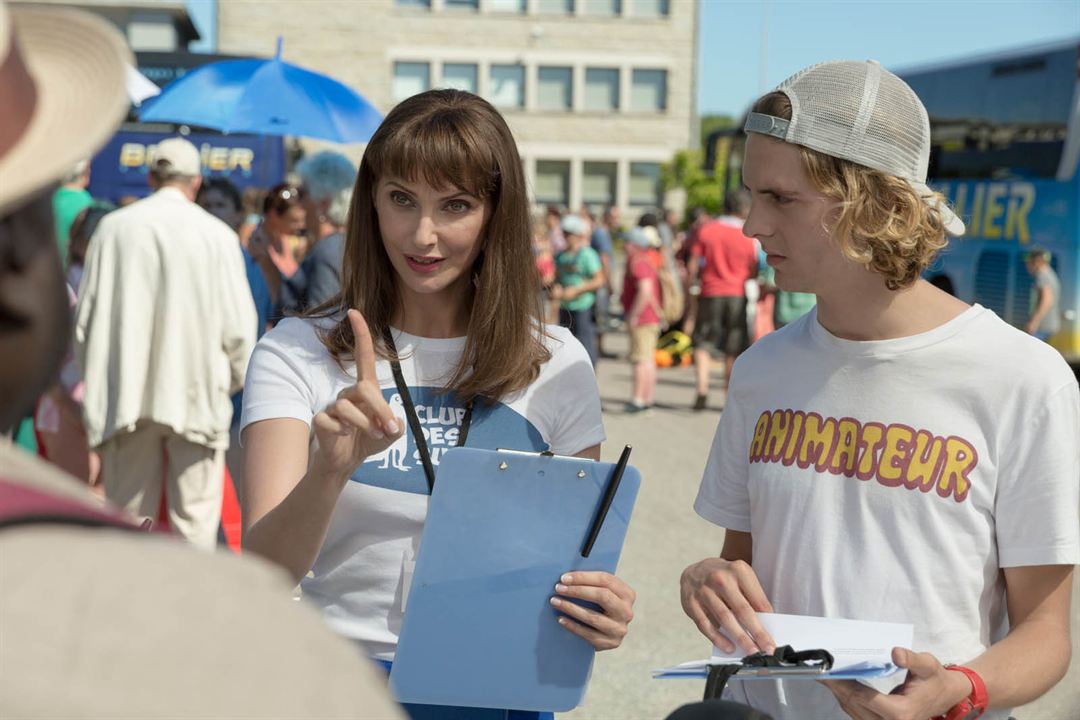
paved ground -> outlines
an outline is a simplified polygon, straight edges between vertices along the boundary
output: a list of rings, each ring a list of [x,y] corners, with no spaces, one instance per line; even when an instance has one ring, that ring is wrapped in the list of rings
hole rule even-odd
[[[633,462],[643,473],[643,482],[619,572],[639,592],[635,619],[623,648],[598,655],[586,702],[574,712],[560,716],[561,720],[626,719],[662,719],[679,705],[700,699],[704,681],[652,681],[650,669],[708,655],[709,647],[680,609],[677,583],[683,567],[713,553],[717,555],[722,545],[722,531],[696,516],[691,507],[720,412],[722,393],[713,391],[710,410],[698,414],[687,409],[694,393],[692,368],[661,369],[657,399],[660,407],[643,416],[623,414],[623,406],[630,393],[630,370],[626,360],[601,360],[599,374],[608,439],[603,451],[604,460],[615,461],[624,443],[634,445]],[[1080,645],[1076,626],[1080,625],[1080,581],[1073,593],[1073,663],[1065,680],[1040,701],[1015,711],[1018,720],[1080,720]],[[605,339],[612,350],[625,353],[625,337],[618,334]]]

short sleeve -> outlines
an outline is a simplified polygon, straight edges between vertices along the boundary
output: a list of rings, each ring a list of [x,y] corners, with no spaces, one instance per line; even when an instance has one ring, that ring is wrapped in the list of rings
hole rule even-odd
[[[721,417],[694,505],[695,511],[703,518],[721,527],[740,532],[751,532],[750,502],[748,484],[749,470],[747,436],[744,425],[744,413],[733,392]]]
[[[1011,450],[1001,463],[995,507],[995,518],[999,565],[1005,567],[1059,564],[1075,564],[1080,562],[1080,523],[1076,512],[1080,500],[1080,390],[1076,383],[1070,382],[1047,398],[1037,416],[1021,425],[1008,444]]]
[[[317,410],[318,394],[315,389],[314,373],[320,373],[320,354],[323,363],[329,361],[329,354],[322,346],[312,323],[290,317],[262,337],[256,345],[249,362],[244,391],[241,431],[249,424],[263,420],[278,418],[295,418],[310,424]]]
[[[583,255],[588,259],[587,266],[587,270],[584,274],[591,277],[602,270],[602,264],[599,256],[596,251],[590,247],[583,250],[587,251]]]
[[[603,422],[599,392],[595,373],[586,350],[576,338],[564,330],[552,349],[553,356],[547,370],[552,374],[548,382],[552,385],[543,393],[551,404],[546,413],[551,431],[548,440],[552,452],[562,455],[572,455],[603,442],[606,438]]]

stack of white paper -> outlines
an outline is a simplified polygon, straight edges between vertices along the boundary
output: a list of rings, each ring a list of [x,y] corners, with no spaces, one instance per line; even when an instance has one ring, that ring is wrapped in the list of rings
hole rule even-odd
[[[736,673],[731,680],[774,679],[865,679],[889,676],[900,670],[892,661],[891,652],[894,647],[912,648],[913,628],[911,624],[889,623],[767,613],[759,613],[758,618],[778,645],[789,645],[796,651],[826,649],[833,655],[834,663],[831,671],[818,674],[773,676]],[[710,659],[686,662],[676,666],[653,670],[654,678],[702,678],[707,675],[708,665],[738,664],[746,654],[737,650],[735,654],[726,653],[715,647]]]

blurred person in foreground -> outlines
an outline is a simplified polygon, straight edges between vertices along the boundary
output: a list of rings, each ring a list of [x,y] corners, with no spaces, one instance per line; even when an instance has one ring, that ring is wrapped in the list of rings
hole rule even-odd
[[[907,673],[872,681],[732,683],[730,696],[781,719],[794,718],[897,720],[903,718],[1009,718],[1009,709],[1040,697],[1065,675],[1070,659],[1070,597],[1074,565],[1080,558],[1080,388],[1061,355],[979,305],[969,306],[919,278],[951,235],[963,235],[965,225],[925,182],[931,142],[927,112],[904,81],[872,62],[826,62],[803,70],[757,101],[748,117],[743,179],[753,198],[744,230],[761,241],[779,288],[817,294],[817,308],[756,343],[739,359],[695,505],[697,513],[726,529],[722,553],[686,568],[681,583],[683,608],[701,632],[724,651],[772,651],[775,645],[756,613],[770,612],[914,624],[913,648],[892,648],[892,661]]]
[[[76,317],[76,349],[86,384],[84,415],[89,445],[101,454],[103,486],[109,499],[132,513],[155,518],[164,492],[170,527],[196,545],[210,551],[216,544],[223,490],[224,462],[233,410],[230,395],[242,388],[248,358],[255,342],[257,320],[236,232],[194,203],[202,181],[200,154],[189,141],[176,137],[160,142],[148,178],[154,194],[103,217],[89,247]]]
[[[401,717],[353,646],[334,637],[312,611],[294,602],[281,572],[253,559],[195,553],[185,543],[139,531],[131,519],[93,497],[77,480],[9,445],[0,442],[0,702],[0,718],[108,717],[173,718],[306,717],[316,718]],[[110,137],[129,107],[124,85],[125,66],[134,61],[121,36],[106,20],[79,11],[51,8],[9,8],[0,1],[0,82],[5,100],[0,109],[0,279],[0,354],[0,433],[4,433],[50,381],[59,366],[70,328],[60,258],[53,237],[52,190],[75,159],[92,153]]]
[[[1031,295],[1031,315],[1025,327],[1026,332],[1045,342],[1060,330],[1061,324],[1060,299],[1061,291],[1060,280],[1051,266],[1052,253],[1040,247],[1032,247],[1025,256],[1026,269],[1033,279],[1033,285]]]
[[[344,236],[357,168],[350,160],[340,153],[324,151],[300,160],[295,170],[305,192],[308,240],[312,243],[294,275],[282,281],[280,304],[282,313],[298,314],[321,305],[339,294],[341,286],[341,271],[344,249]]]

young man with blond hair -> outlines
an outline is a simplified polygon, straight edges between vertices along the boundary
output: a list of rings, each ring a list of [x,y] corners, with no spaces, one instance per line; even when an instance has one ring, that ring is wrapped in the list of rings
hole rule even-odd
[[[753,198],[744,232],[760,240],[781,289],[817,294],[817,309],[755,344],[739,360],[695,506],[699,514],[727,530],[721,555],[689,566],[681,578],[683,608],[704,635],[726,651],[770,651],[785,638],[770,638],[756,614],[765,612],[913,623],[914,647],[893,649],[893,661],[906,671],[873,688],[852,681],[730,683],[732,697],[777,718],[1008,718],[1010,708],[1040,697],[1064,675],[1070,661],[1069,614],[1073,566],[1080,559],[1077,514],[1080,467],[1080,399],[1076,380],[1058,353],[977,305],[971,306],[919,279],[922,272],[963,224],[925,183],[930,147],[929,121],[923,105],[908,86],[874,62],[832,62],[808,67],[759,100],[748,117],[743,179]]]

